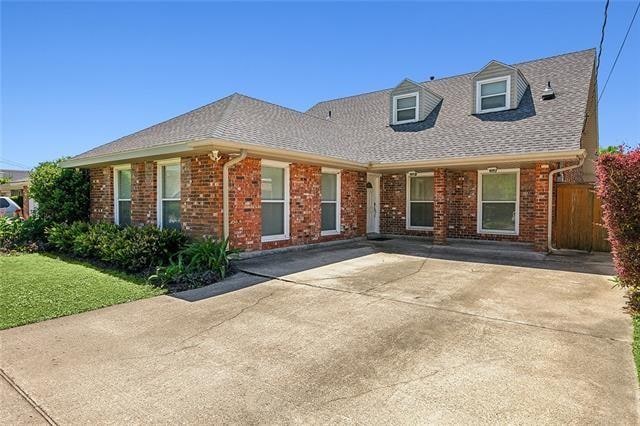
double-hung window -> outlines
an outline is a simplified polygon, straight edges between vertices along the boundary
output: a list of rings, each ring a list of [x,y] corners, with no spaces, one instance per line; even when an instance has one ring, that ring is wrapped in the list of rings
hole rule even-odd
[[[114,222],[119,225],[123,226],[127,226],[131,224],[131,167],[128,165],[114,167]]]
[[[478,113],[502,111],[510,108],[510,76],[505,76],[477,82],[476,95],[477,102],[476,109]]]
[[[321,235],[334,235],[340,233],[340,174],[339,170],[325,169],[323,167],[321,177]]]
[[[494,172],[484,171],[479,171],[478,182],[478,187],[479,196],[478,200],[479,208],[478,233],[517,234],[519,225],[519,169],[509,169]]]
[[[414,122],[418,120],[419,92],[393,96],[393,124],[400,124]]]
[[[289,167],[287,163],[281,163],[263,160],[261,170],[261,201],[262,219],[262,242],[289,239]]]
[[[180,206],[181,194],[180,171],[180,159],[158,162],[158,226],[164,228],[181,229]]]
[[[407,229],[428,230],[433,229],[434,197],[434,180],[433,173],[418,173],[413,175],[407,174]]]

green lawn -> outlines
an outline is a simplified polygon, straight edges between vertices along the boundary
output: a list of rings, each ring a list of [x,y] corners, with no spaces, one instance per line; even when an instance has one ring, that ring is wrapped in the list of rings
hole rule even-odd
[[[78,262],[71,262],[39,254],[23,254],[12,256],[0,256],[0,329],[8,328],[62,316],[73,314],[107,306],[162,294],[165,290],[146,285],[143,280],[116,273],[102,271],[94,267]]]

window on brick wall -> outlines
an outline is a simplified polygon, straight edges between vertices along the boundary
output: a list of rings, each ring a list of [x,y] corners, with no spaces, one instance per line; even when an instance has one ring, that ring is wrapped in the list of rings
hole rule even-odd
[[[321,235],[334,235],[340,233],[340,171],[336,170],[323,168],[321,176]]]
[[[160,162],[158,164],[158,226],[164,228],[181,229],[180,208],[181,193],[180,174],[180,162],[178,158],[177,160],[172,160]]]
[[[127,226],[131,224],[131,170],[130,165],[114,166],[114,222],[122,226]]]
[[[491,172],[484,170],[479,171],[478,180],[478,233],[484,233],[507,234],[518,234],[519,222],[519,169],[508,169]]]
[[[263,160],[261,170],[261,199],[262,221],[262,242],[289,239],[289,167],[287,163],[282,163]]]
[[[418,173],[414,175],[407,174],[407,229],[428,230],[433,229],[434,197],[434,180],[433,173]]]

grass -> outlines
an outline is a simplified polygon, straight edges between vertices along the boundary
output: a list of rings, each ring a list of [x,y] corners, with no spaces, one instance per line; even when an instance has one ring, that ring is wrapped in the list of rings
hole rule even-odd
[[[148,285],[142,279],[126,275],[103,270],[81,262],[64,260],[56,257],[39,254],[0,256],[0,329],[4,329],[126,302],[163,294],[165,290]]]
[[[640,315],[633,317],[633,352],[637,373],[638,378],[640,379]]]

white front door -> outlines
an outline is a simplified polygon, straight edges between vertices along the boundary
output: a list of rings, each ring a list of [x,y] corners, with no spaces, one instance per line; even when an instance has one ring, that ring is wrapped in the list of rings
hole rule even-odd
[[[380,233],[380,175],[376,174],[367,174],[367,233]]]

